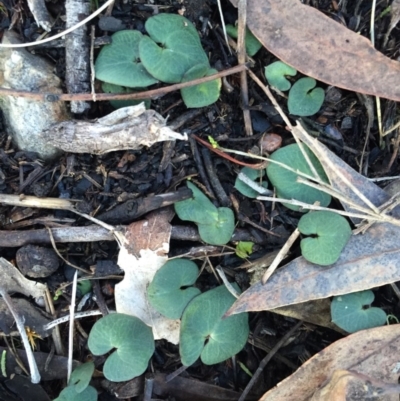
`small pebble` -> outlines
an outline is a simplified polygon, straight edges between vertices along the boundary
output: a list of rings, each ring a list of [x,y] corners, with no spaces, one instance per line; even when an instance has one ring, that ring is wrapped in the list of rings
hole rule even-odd
[[[122,23],[122,21],[114,17],[110,16],[105,16],[101,17],[98,24],[99,24],[99,28],[104,31],[116,32],[121,30],[126,29],[126,25]]]
[[[281,147],[282,141],[282,137],[277,134],[271,133],[269,134],[265,134],[260,141],[260,146],[262,150],[263,153],[267,152],[270,153]]]
[[[59,265],[59,260],[57,255],[53,249],[31,245],[26,245],[19,249],[16,254],[16,259],[17,265],[22,274],[29,277],[36,278],[48,277],[58,269]]]

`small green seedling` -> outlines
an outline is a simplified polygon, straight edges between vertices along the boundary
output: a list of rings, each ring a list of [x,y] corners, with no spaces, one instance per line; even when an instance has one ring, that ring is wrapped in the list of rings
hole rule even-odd
[[[88,293],[92,290],[92,285],[90,280],[82,280],[84,281],[80,281],[77,283],[77,287],[79,291],[81,296],[82,296]]]
[[[288,105],[289,113],[294,115],[301,116],[311,116],[317,113],[320,109],[323,103],[325,96],[324,90],[322,88],[316,87],[316,81],[312,78],[301,78],[294,84],[290,90],[288,100]]]
[[[330,265],[334,263],[338,260],[343,249],[349,240],[352,234],[350,225],[344,217],[333,212],[325,211],[317,211],[308,213],[300,218],[298,225],[298,229],[302,234],[311,236],[301,240],[300,246],[303,257],[312,263],[324,266]]]
[[[55,401],[97,401],[97,391],[93,387],[89,385],[92,375],[94,371],[94,362],[87,362],[77,367],[72,373],[67,387],[61,391],[59,397]]]
[[[288,91],[291,87],[291,82],[285,77],[290,76],[294,76],[297,74],[297,70],[281,61],[277,61],[265,67],[265,76],[269,84],[274,87],[281,91]]]
[[[237,176],[235,183],[235,188],[243,195],[250,198],[257,198],[260,194],[245,183]],[[240,172],[244,174],[249,178],[259,184],[260,178],[264,177],[264,171],[260,170],[256,170],[248,167],[244,167]],[[260,184],[267,189],[268,184],[265,181]]]
[[[133,88],[142,88],[159,82],[155,78],[148,73],[141,62],[139,62],[139,44],[143,37],[139,31],[133,30],[123,30],[112,35],[112,44],[103,46],[95,62],[95,75],[97,79],[116,85]]]
[[[236,249],[235,251],[237,256],[244,259],[245,258],[247,258],[253,251],[253,249],[254,243],[250,241],[239,241],[236,247]]]
[[[371,307],[371,305],[374,300],[374,294],[370,289],[365,291],[357,292],[334,297],[331,304],[331,310],[332,322],[347,332],[352,333],[362,330],[385,325],[387,316],[385,312],[381,309],[376,307]]]
[[[209,65],[208,58],[202,47],[197,31],[191,22],[182,16],[171,14],[159,14],[148,19],[145,24],[146,30],[150,37],[144,36],[140,42],[139,49],[140,58],[147,71],[154,77],[159,80],[168,83],[179,83],[183,78],[185,73],[193,67],[197,65]]]
[[[246,28],[246,32],[245,41],[246,51],[249,56],[252,57],[261,49],[262,45],[258,40],[252,33],[248,28]],[[227,34],[233,38],[237,39],[238,35],[238,28],[235,26],[229,24],[225,26]]]
[[[212,81],[181,89],[181,96],[187,108],[198,108],[207,106],[217,101],[220,95],[221,79],[217,79]],[[209,65],[198,65],[193,67],[184,74],[182,82],[186,82],[194,79],[201,78],[217,73],[217,70],[209,68]]]
[[[331,201],[331,196],[323,192],[301,183],[297,182],[297,174],[284,168],[274,163],[270,163],[267,168],[267,174],[270,181],[276,189],[278,198],[291,199],[295,199],[302,202],[310,204],[314,204],[314,202],[319,202],[321,206],[327,207]],[[284,164],[295,170],[313,177],[312,172],[300,149],[298,144],[292,144],[279,149],[271,155],[271,159]],[[310,160],[322,181],[328,183],[328,179],[320,163],[313,153],[306,145],[302,145]],[[300,211],[299,207],[294,205],[286,204],[284,205],[293,210]]]
[[[147,292],[149,303],[159,312],[163,315],[171,319],[180,319],[184,310],[189,302],[195,297],[201,293],[199,289],[191,287],[195,282],[199,274],[198,266],[192,261],[185,259],[174,259],[165,263],[157,272],[148,288]]]
[[[110,100],[110,104],[116,109],[124,107],[134,106],[144,102],[147,110],[150,106],[151,100],[149,99],[135,99],[133,100]],[[135,93],[136,91],[130,88],[123,87],[118,85],[114,85],[106,82],[102,82],[102,89],[104,93]],[[146,90],[146,88],[142,88],[142,90]]]
[[[150,359],[154,352],[155,347],[152,329],[136,317],[118,313],[112,313],[98,320],[94,325],[90,333],[88,341],[88,346],[91,352],[95,355],[103,355],[115,349],[108,357],[104,365],[103,370],[104,376],[109,380],[117,382],[126,381],[138,376],[142,374],[147,368]]]
[[[231,357],[240,351],[244,346],[247,340],[249,332],[248,318],[247,313],[243,313],[231,316],[223,319],[223,316],[235,301],[235,297],[223,285],[197,296],[191,301],[184,311],[181,324],[180,341],[180,354],[183,365],[190,366],[200,357],[203,363],[209,365],[219,363]],[[238,286],[234,285],[237,290]]]
[[[192,190],[193,198],[174,203],[175,211],[180,219],[186,221],[191,221],[197,224],[199,230],[199,234],[202,240],[207,243],[213,245],[226,245],[230,240],[234,231],[235,226],[234,215],[231,209],[224,207],[216,208],[211,202],[195,185],[188,181],[187,184],[188,188]]]

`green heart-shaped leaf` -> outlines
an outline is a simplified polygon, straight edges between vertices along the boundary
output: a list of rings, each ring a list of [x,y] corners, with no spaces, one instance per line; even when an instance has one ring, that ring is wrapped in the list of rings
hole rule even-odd
[[[301,78],[294,84],[290,90],[288,100],[288,105],[289,113],[294,115],[301,116],[311,116],[317,113],[320,109],[323,103],[325,96],[324,90],[320,87],[315,88],[317,82],[312,78],[307,78]]]
[[[146,110],[150,107],[151,99],[136,99],[134,100],[109,100],[110,104],[116,109],[137,105],[145,101]],[[138,91],[118,85],[111,84],[103,81],[102,85],[102,89],[104,93],[134,93]],[[147,88],[143,88],[140,90],[144,90]]]
[[[258,40],[246,26],[246,28],[245,45],[247,54],[251,57],[253,56],[261,49],[262,45]],[[238,35],[238,28],[232,25],[228,24],[227,26],[226,24],[226,31],[230,37],[237,39]]]
[[[112,313],[96,321],[90,333],[88,341],[88,346],[91,352],[95,355],[103,355],[116,348],[107,359],[103,368],[103,373],[108,380],[118,382],[130,380],[140,375],[147,369],[148,363],[154,351],[154,340],[152,330],[138,318],[124,314],[116,313]]]
[[[213,224],[218,218],[218,211],[216,206],[214,206],[204,193],[197,188],[194,184],[187,180],[187,187],[192,190],[193,196],[192,198],[183,201],[177,202],[174,205],[175,211],[180,219],[186,221],[191,221],[196,223]]]
[[[77,393],[81,393],[84,389],[88,387],[94,371],[95,366],[93,362],[87,362],[75,368],[70,377],[69,381],[68,386],[74,386]]]
[[[243,195],[250,198],[256,198],[261,195],[237,177],[235,181],[234,187]],[[257,170],[247,167],[245,167],[240,171],[252,180],[259,184],[260,179],[264,174],[264,170]],[[267,182],[261,182],[263,187],[267,188]]]
[[[139,45],[139,52],[141,61],[149,73],[156,78],[167,83],[177,83],[181,81],[185,73],[191,68],[197,65],[209,65],[207,56],[202,48],[200,40],[196,30],[190,21],[185,18],[178,15],[168,14],[160,14],[148,19],[145,25],[147,31],[150,37],[144,36]]]
[[[312,263],[324,266],[333,264],[338,260],[343,249],[349,240],[352,234],[350,225],[344,217],[335,213],[327,211],[318,211],[308,213],[302,216],[298,224],[298,228],[301,233],[305,235],[312,235],[312,237],[302,239],[300,244],[303,257]]]
[[[298,175],[274,163],[270,163],[267,168],[267,174],[270,181],[276,189],[278,197],[286,199],[293,199],[310,204],[318,201],[321,206],[328,206],[331,200],[331,196],[323,192],[301,183],[296,182]],[[309,176],[313,176],[306,160],[297,144],[293,144],[284,147],[276,151],[271,155],[271,159],[282,163]],[[319,176],[324,182],[328,182],[327,177],[319,161],[307,146],[303,144],[303,147]],[[299,211],[300,207],[288,204],[284,205],[293,210]]]
[[[370,307],[374,299],[374,293],[370,290],[368,290],[334,297],[331,304],[331,314],[333,323],[349,333],[384,325],[387,317],[385,312],[381,309],[376,307]]]
[[[221,79],[217,79],[212,81],[181,89],[181,95],[187,108],[198,108],[207,106],[216,102],[220,95]],[[182,82],[186,82],[195,79],[215,74],[217,70],[208,68],[208,65],[197,65],[188,70],[183,77]]]
[[[157,83],[156,79],[150,75],[139,61],[139,44],[143,36],[139,31],[133,30],[123,30],[112,35],[112,44],[103,46],[95,62],[95,74],[97,79],[116,85],[135,88],[144,87]]]
[[[185,259],[173,259],[164,264],[157,272],[148,288],[147,292],[149,303],[159,312],[163,315],[171,319],[179,319],[187,305],[193,298],[201,293],[199,289],[192,287],[183,289],[180,287],[185,287],[193,285],[198,277],[199,271],[197,265],[192,261]]]
[[[281,91],[285,91],[289,90],[291,86],[291,82],[285,76],[294,76],[297,74],[297,70],[290,66],[280,61],[275,61],[277,62],[272,63],[265,68],[265,76],[269,84],[274,87]]]
[[[97,401],[97,391],[91,386],[86,387],[82,392],[78,393],[75,388],[75,386],[69,386],[64,389],[63,389],[59,395],[54,401]]]
[[[221,207],[217,209],[218,212],[217,219],[211,223],[207,224],[202,224],[198,223],[199,234],[202,240],[207,243],[213,245],[223,245],[227,244],[230,240],[233,234],[235,226],[235,220],[233,211],[230,208]]]
[[[180,337],[180,354],[183,365],[188,366],[192,365],[200,356],[203,363],[209,365],[221,362],[229,358],[239,352],[244,346],[247,340],[249,332],[248,318],[247,313],[237,314],[224,319],[223,316],[230,307],[234,303],[235,299],[231,293],[222,285],[198,296],[191,301],[185,310],[182,317]],[[234,283],[234,288],[238,288]]]

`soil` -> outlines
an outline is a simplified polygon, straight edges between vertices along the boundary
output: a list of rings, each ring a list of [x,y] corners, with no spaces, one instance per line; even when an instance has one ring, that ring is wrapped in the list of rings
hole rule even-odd
[[[273,210],[270,203],[247,199],[233,187],[240,166],[206,148],[194,139],[194,134],[206,140],[209,135],[223,147],[245,152],[260,153],[260,141],[267,132],[280,135],[283,146],[294,142],[283,121],[255,83],[249,79],[249,106],[254,135],[246,137],[240,97],[240,79],[238,74],[226,77],[219,101],[210,106],[189,114],[177,91],[151,101],[151,107],[173,124],[178,119],[184,117],[177,131],[187,133],[191,140],[156,144],[148,148],[116,152],[98,156],[87,154],[63,154],[59,159],[43,163],[36,154],[16,149],[4,128],[0,130],[0,193],[81,200],[80,210],[113,225],[126,225],[164,205],[158,204],[133,216],[124,212],[110,217],[110,212],[130,201],[129,207],[154,196],[175,192],[184,186],[185,178],[191,177],[216,205],[233,207],[237,220],[236,239],[254,242],[253,252],[247,259],[253,261],[279,249],[296,226],[301,215],[278,204]],[[87,336],[98,317],[94,316],[79,320],[74,335],[74,361],[84,362],[93,358],[96,368],[92,384],[98,391],[100,400],[117,400],[116,394],[132,400],[152,399],[229,400],[238,399],[262,360],[295,324],[297,320],[267,311],[249,314],[251,336],[243,350],[234,358],[216,365],[206,366],[199,360],[167,385],[163,378],[181,367],[178,347],[165,341],[158,341],[146,375],[123,384],[109,383],[101,375],[104,357],[92,357],[87,347]],[[78,242],[57,242],[57,248],[64,260],[54,255],[51,244],[44,238],[28,237],[12,245],[0,242],[0,256],[18,265],[25,275],[30,266],[20,267],[20,263],[31,255],[44,253],[46,270],[55,256],[60,267],[45,277],[34,275],[34,279],[47,284],[52,296],[56,294],[54,318],[67,314],[71,298],[71,283],[76,266],[96,274],[90,295],[82,310],[98,309],[100,304],[114,310],[114,286],[124,277],[116,263],[119,249],[116,241]],[[363,153],[368,115],[362,98],[354,93],[320,84],[326,91],[326,99],[320,111],[314,116],[304,119],[305,125],[319,135],[319,139],[357,171],[363,154],[363,173],[370,178],[400,175],[395,145],[396,134],[388,135],[380,144],[378,124],[375,118]],[[219,29],[220,19],[216,0],[191,0],[147,2],[130,0],[114,4],[112,15],[128,29],[138,29],[144,32],[144,22],[155,12],[182,13],[195,24],[200,34],[203,47],[209,56],[211,66],[221,70],[237,65],[236,54],[229,52]],[[250,273],[241,267],[245,262],[231,250],[221,247],[207,247],[200,241],[195,227],[174,217],[171,223],[174,228],[170,244],[170,257],[191,253],[202,271],[198,286],[203,290],[215,287],[218,283],[214,268],[221,265],[232,281],[236,281],[243,292],[250,286]],[[275,354],[251,389],[247,399],[254,400],[286,378],[308,359],[343,335],[333,330],[305,323]],[[21,232],[46,228],[83,227],[89,225],[86,220],[69,211],[13,207],[0,204],[0,240],[15,231]],[[356,18],[353,1],[344,10],[333,0],[308,0],[310,4],[334,19],[368,37],[371,2],[362,2]],[[24,41],[32,41],[43,32],[34,21],[25,2],[2,1],[1,29],[6,30],[12,25]],[[51,42],[47,46],[38,48],[36,52],[54,63],[56,72],[61,79],[65,78],[65,49],[52,47]],[[55,379],[51,377],[40,385],[43,392],[35,400],[55,399],[66,383],[65,368]],[[33,400],[19,387],[11,386],[9,379],[1,378],[0,400]],[[87,120],[102,117],[115,109],[107,102],[91,102],[89,110],[75,118]],[[253,70],[264,81],[264,67],[277,59],[265,49],[261,49],[253,58],[255,62]],[[397,103],[382,99],[382,119],[384,130],[393,125],[397,115]],[[383,288],[377,291],[377,304],[389,312],[396,312],[391,288]],[[52,336],[36,340],[36,351],[50,358],[55,353]],[[235,24],[238,11],[227,1],[221,1],[225,22]],[[396,46],[398,34],[395,29],[385,50],[387,56],[397,57]],[[377,49],[389,22],[389,18],[381,18],[376,26]],[[1,346],[23,349],[18,337],[9,336],[1,339]],[[63,1],[53,0],[47,4],[53,16],[63,13]],[[68,348],[68,324],[60,325],[62,345]],[[300,255],[299,243],[295,242],[287,261]],[[63,20],[59,17],[53,28],[54,34],[63,28]],[[278,102],[286,112],[286,98],[277,95]],[[386,6],[385,0],[377,6],[377,16]],[[96,25],[96,37],[108,34]],[[257,161],[235,155],[236,159],[250,163]],[[213,180],[221,183],[218,191],[212,184]],[[233,391],[219,394],[217,387]],[[144,392],[152,386],[154,391],[150,396]],[[183,379],[194,379],[198,386]],[[78,302],[83,298],[78,290]]]

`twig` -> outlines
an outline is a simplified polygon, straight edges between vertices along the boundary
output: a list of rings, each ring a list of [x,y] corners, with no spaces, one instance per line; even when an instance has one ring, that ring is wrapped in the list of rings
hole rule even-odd
[[[41,377],[31,348],[23,322],[21,318],[16,311],[13,305],[11,298],[6,291],[1,285],[0,287],[0,294],[3,298],[14,318],[17,327],[24,345],[29,366],[30,370],[31,378],[31,382],[35,384],[40,383]]]
[[[228,280],[222,268],[218,267],[217,266],[216,270],[218,274],[222,280],[224,284],[227,289],[236,299],[239,298],[240,294],[238,292],[232,285]]]
[[[240,65],[224,70],[212,75],[186,82],[175,84],[165,87],[141,92],[120,94],[102,93],[96,93],[96,101],[123,100],[144,99],[148,99],[162,96],[166,94],[186,87],[190,87],[196,85],[234,74],[242,71],[248,69],[248,65]],[[29,98],[37,100],[56,102],[54,101],[76,101],[80,100],[85,101],[89,101],[93,100],[93,96],[91,93],[69,94],[47,93],[23,91],[0,87],[0,96],[9,96]]]
[[[45,39],[40,40],[36,42],[32,42],[20,44],[0,44],[0,48],[20,48],[36,46],[62,37],[72,32],[85,24],[94,18],[98,15],[111,4],[116,0],[107,0],[107,2],[89,16],[74,26],[60,33]]]
[[[273,191],[269,190],[268,189],[261,186],[254,181],[252,180],[246,175],[242,172],[241,171],[238,175],[238,179],[257,192],[261,195],[273,195]]]
[[[246,399],[247,395],[251,389],[258,379],[264,369],[268,363],[272,358],[278,351],[287,341],[300,327],[304,323],[300,320],[296,325],[283,336],[272,349],[263,359],[260,364],[250,381],[246,387],[238,401],[243,401]]]
[[[300,234],[300,232],[297,227],[287,240],[283,247],[281,249],[276,256],[274,260],[265,272],[262,278],[262,284],[264,285],[277,268],[279,264],[286,256],[294,242],[296,241]]]
[[[70,309],[70,313],[69,336],[68,359],[68,366],[67,383],[69,382],[72,371],[73,353],[73,344],[74,320],[74,316],[76,300],[77,282],[77,272],[76,270],[73,279],[72,293],[71,298]]]

